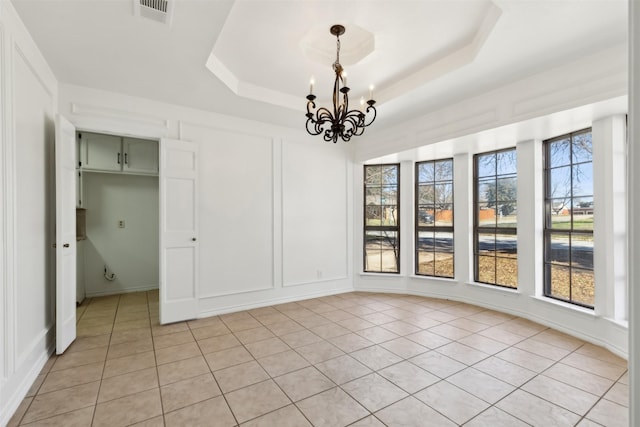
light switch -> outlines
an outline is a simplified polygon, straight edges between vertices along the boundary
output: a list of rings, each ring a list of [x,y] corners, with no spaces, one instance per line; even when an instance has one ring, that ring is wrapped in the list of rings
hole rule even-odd
[[[123,220],[119,220],[118,223],[118,228],[125,228],[125,221]]]

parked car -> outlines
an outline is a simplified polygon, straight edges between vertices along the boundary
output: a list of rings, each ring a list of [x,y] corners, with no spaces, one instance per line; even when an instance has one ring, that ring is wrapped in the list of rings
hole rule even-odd
[[[423,211],[419,211],[418,213],[419,223],[423,223],[432,224],[434,223],[434,216],[431,214]]]

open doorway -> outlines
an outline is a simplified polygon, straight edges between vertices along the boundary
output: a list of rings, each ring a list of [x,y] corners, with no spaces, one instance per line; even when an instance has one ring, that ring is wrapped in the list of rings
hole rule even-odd
[[[78,305],[77,328],[80,336],[100,332],[109,328],[108,317],[114,318],[118,306],[127,308],[128,317],[123,317],[120,321],[134,321],[143,319],[142,308],[151,315],[158,319],[157,307],[159,280],[159,214],[158,141],[81,131],[77,131],[77,207],[76,211],[77,239],[77,278],[76,301]],[[99,303],[101,310],[92,310],[93,316],[85,311],[90,302]]]

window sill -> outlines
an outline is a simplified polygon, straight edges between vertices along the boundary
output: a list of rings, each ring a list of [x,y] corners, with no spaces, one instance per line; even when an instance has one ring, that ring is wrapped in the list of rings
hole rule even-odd
[[[454,279],[456,278],[449,278],[433,276],[420,275],[416,275],[415,274],[408,276],[410,279],[425,280],[426,280],[438,282],[449,285],[453,285],[458,283],[459,282]]]
[[[382,272],[379,273],[375,272],[361,272],[358,274],[362,277],[387,277],[385,278],[392,277],[403,278],[406,276],[400,273]]]
[[[467,282],[466,284],[471,287],[476,287],[485,290],[489,290],[497,292],[504,294],[517,296],[522,294],[518,289],[514,289],[506,287],[496,286],[475,282]]]
[[[595,310],[583,307],[566,302],[557,300],[550,298],[542,296],[530,296],[533,300],[541,302],[547,304],[565,309],[571,310],[575,312],[587,315],[591,317],[600,317],[595,314]]]

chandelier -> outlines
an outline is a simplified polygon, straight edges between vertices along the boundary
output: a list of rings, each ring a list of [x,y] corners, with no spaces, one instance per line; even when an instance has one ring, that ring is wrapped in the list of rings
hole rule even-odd
[[[363,134],[366,127],[372,124],[376,117],[375,100],[372,99],[373,86],[370,86],[369,97],[365,108],[364,96],[361,100],[361,105],[360,109],[349,110],[349,93],[350,89],[346,84],[346,73],[339,61],[340,47],[340,36],[345,33],[345,27],[341,25],[333,25],[330,29],[330,33],[336,36],[337,42],[337,49],[336,60],[333,64],[333,69],[336,74],[333,91],[333,112],[326,108],[322,107],[316,110],[315,97],[313,93],[313,78],[310,85],[310,92],[307,96],[306,130],[311,135],[318,135],[322,133],[325,141],[332,141],[336,143],[339,137],[345,142],[350,140],[352,136],[359,136]]]

